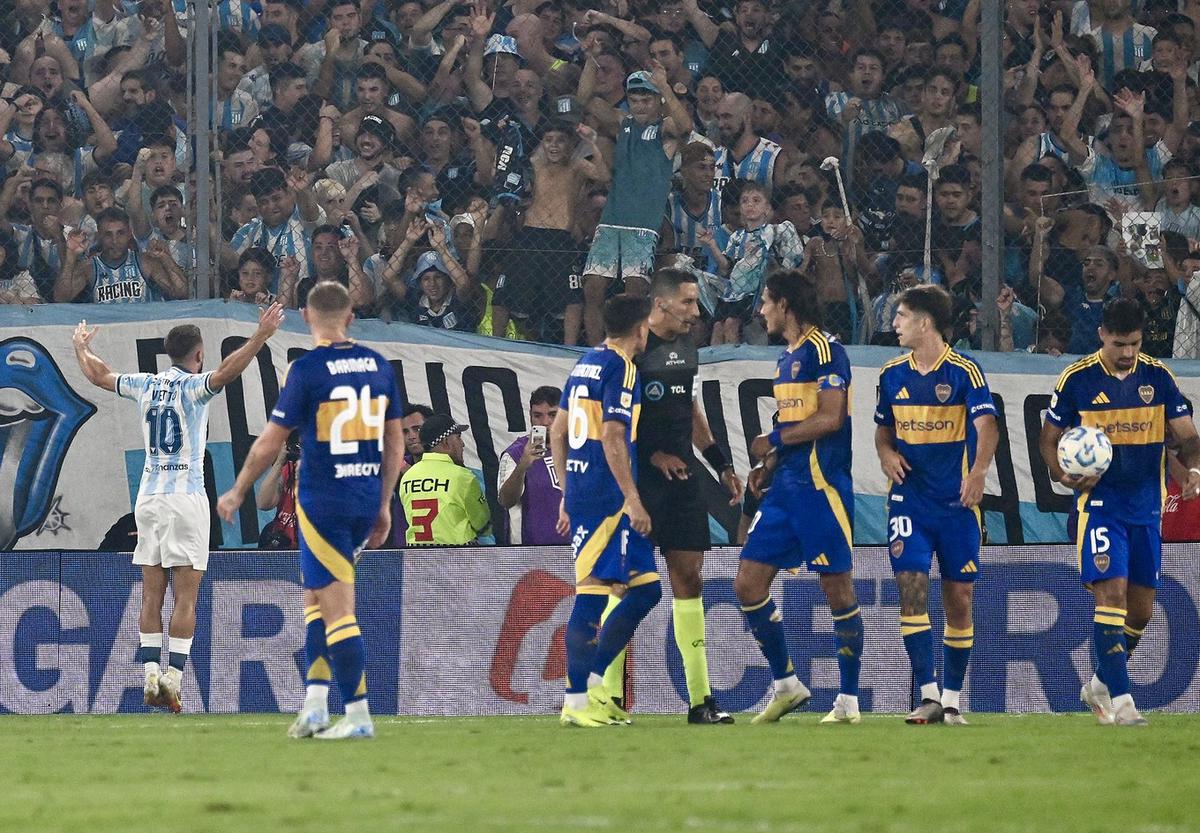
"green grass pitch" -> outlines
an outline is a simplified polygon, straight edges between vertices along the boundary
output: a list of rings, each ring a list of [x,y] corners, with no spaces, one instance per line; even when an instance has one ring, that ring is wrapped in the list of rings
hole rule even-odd
[[[913,833],[1012,831],[1109,831],[1159,833],[1200,830],[1200,715],[1151,714],[1148,729],[1098,727],[1089,715],[970,715],[972,727],[907,727],[899,716],[867,715],[860,726],[818,726],[819,715],[807,712],[772,726],[750,726],[746,715],[734,726],[686,726],[682,716],[635,716],[635,726],[588,730],[560,728],[555,718],[378,719],[375,740],[337,743],[288,740],[289,715],[6,716],[0,719],[0,764],[6,796],[0,804],[0,831],[71,833],[162,831],[229,833],[413,831],[419,833],[650,831]]]

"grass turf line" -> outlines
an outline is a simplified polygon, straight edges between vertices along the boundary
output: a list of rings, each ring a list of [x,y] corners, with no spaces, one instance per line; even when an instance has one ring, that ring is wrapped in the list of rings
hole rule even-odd
[[[592,730],[561,728],[556,717],[426,719],[380,718],[374,741],[337,743],[286,739],[290,715],[6,716],[0,719],[0,754],[7,798],[0,805],[0,831],[114,833],[153,828],[198,833],[401,830],[422,833],[573,831],[727,831],[895,833],[1112,830],[1151,833],[1200,830],[1200,715],[1152,714],[1149,729],[1098,727],[1088,714],[1017,716],[971,714],[972,727],[907,727],[899,716],[866,715],[860,726],[818,726],[815,712],[752,728],[745,714],[735,726],[687,726],[681,716],[635,716],[635,726]]]

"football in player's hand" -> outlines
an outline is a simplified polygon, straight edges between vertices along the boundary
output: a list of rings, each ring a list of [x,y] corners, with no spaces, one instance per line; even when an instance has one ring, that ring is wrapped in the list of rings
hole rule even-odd
[[[1058,443],[1058,458],[1060,465],[1065,473],[1082,477],[1098,477],[1104,474],[1112,462],[1113,452],[1111,441],[1105,433],[1097,428],[1085,426],[1078,426],[1065,431]]]

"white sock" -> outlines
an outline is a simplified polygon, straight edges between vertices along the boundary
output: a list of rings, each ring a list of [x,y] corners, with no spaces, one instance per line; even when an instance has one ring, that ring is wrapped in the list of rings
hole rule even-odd
[[[1127,707],[1131,709],[1136,709],[1131,693],[1127,693],[1112,698],[1113,711],[1118,712]]]
[[[580,693],[566,693],[564,699],[564,706],[568,709],[577,711],[586,709],[588,706],[588,697],[585,691]]]
[[[169,642],[169,648],[172,653],[181,653],[189,656],[193,641],[193,638],[184,638],[171,636]]]
[[[788,694],[798,690],[800,684],[798,678],[793,674],[787,677],[775,680],[774,685],[775,693],[779,695]]]
[[[160,674],[160,666],[158,662],[144,662],[144,668],[146,679],[148,680],[152,674]]]
[[[940,690],[936,682],[921,685],[920,692],[922,700],[932,700],[936,702],[940,702]]]
[[[1098,675],[1094,674],[1090,681],[1091,690],[1095,693],[1107,696],[1109,694],[1107,686],[1099,679]]]
[[[588,679],[587,685],[589,689],[595,687],[599,687],[603,688],[604,684],[604,680],[601,675],[594,673],[590,673]]]
[[[355,723],[370,723],[371,721],[367,699],[364,698],[347,704],[345,708],[346,717]]]
[[[844,711],[848,714],[854,714],[859,712],[859,703],[857,695],[851,695],[843,693],[838,693],[838,701],[842,706]]]
[[[163,633],[149,633],[139,632],[139,648],[152,648],[156,649],[160,659],[152,662],[145,662],[144,666],[147,673],[151,672],[151,666],[153,666],[153,670],[158,671],[161,658],[161,651],[163,643]]]
[[[945,708],[952,708],[959,711],[960,696],[960,692],[947,689],[942,692],[941,699],[941,705]]]
[[[328,684],[315,683],[306,685],[305,707],[317,707],[327,709],[329,686]]]

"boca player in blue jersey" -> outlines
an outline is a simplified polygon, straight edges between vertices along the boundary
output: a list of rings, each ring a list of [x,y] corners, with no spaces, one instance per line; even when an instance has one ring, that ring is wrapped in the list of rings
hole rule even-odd
[[[566,630],[567,680],[561,724],[588,728],[630,722],[628,714],[607,695],[602,676],[630,640],[637,626],[661,599],[662,591],[650,538],[651,521],[637,488],[637,429],[642,391],[633,358],[646,349],[649,327],[650,300],[625,294],[612,297],[603,308],[607,339],[582,357],[570,373],[550,435],[555,470],[565,472],[558,532],[570,536],[575,563],[576,597]],[[617,584],[626,585],[626,593],[601,624],[612,587]]]
[[[778,361],[774,384],[779,416],[775,429],[754,439],[750,454],[762,463],[750,472],[750,491],[761,496],[769,478],[771,484],[752,520],[733,587],[749,627],[771,668],[774,684],[772,699],[752,723],[773,722],[808,703],[812,693],[797,677],[788,652],[781,616],[769,592],[779,569],[793,570],[804,564],[817,575],[831,609],[841,684],[833,709],[821,723],[860,723],[858,687],[864,638],[862,621],[852,581],[852,524],[854,501],[851,474],[851,423],[849,415],[850,364],[844,348],[820,330],[821,310],[814,286],[799,272],[780,272],[766,281],[761,310],[769,334],[783,337],[788,345]]]
[[[348,339],[346,333],[354,316],[350,296],[342,284],[321,281],[309,294],[302,314],[313,335],[314,348],[292,364],[269,421],[251,449],[233,488],[219,499],[218,511],[229,522],[259,477],[277,457],[292,430],[300,431],[301,454],[296,497],[306,624],[307,689],[304,705],[288,735],[336,739],[373,737],[374,731],[368,708],[365,647],[355,615],[355,563],[362,549],[378,547],[386,538],[391,522],[390,499],[401,469],[404,451],[402,411],[393,369],[383,356]],[[345,705],[345,718],[329,727],[327,699],[331,670]]]
[[[973,642],[973,585],[978,574],[982,531],[980,508],[986,475],[998,443],[996,411],[984,374],[976,361],[955,351],[944,340],[953,319],[950,295],[939,286],[925,285],[907,290],[901,297],[893,323],[900,344],[912,352],[882,365],[878,393],[875,443],[883,472],[891,482],[887,501],[890,557],[899,589],[901,632],[922,701],[906,718],[907,723],[965,725],[960,698]],[[934,665],[932,635],[928,609],[929,572],[935,551],[938,558],[945,623],[943,638],[944,691],[939,692]]]
[[[1094,595],[1093,647],[1097,673],[1081,687],[1081,700],[1090,707],[1102,725],[1146,725],[1131,696],[1127,662],[1152,616],[1161,563],[1161,510],[1165,495],[1165,441],[1168,430],[1178,449],[1178,459],[1189,472],[1181,495],[1188,500],[1200,495],[1200,441],[1193,422],[1191,406],[1180,391],[1167,366],[1140,351],[1145,316],[1140,306],[1131,299],[1113,299],[1104,308],[1099,332],[1102,348],[1067,367],[1058,380],[1040,436],[1040,451],[1052,478],[1076,491],[1077,537],[1082,582]],[[1111,465],[1100,478],[1065,475],[1058,461],[1057,446],[1064,431],[1078,425],[1097,427],[1110,437],[1114,453]]]
[[[116,374],[90,348],[99,327],[88,328],[86,320],[78,324],[73,337],[75,353],[84,375],[95,385],[138,403],[145,444],[145,462],[133,513],[139,534],[132,561],[142,571],[142,598],[139,619],[139,646],[135,659],[144,664],[144,703],[153,706],[165,706],[175,713],[182,710],[180,694],[183,673],[194,638],[197,595],[209,559],[210,511],[203,478],[208,406],[217,393],[241,375],[283,321],[283,307],[275,303],[261,313],[256,333],[212,371],[203,374],[204,348],[200,329],[191,323],[171,328],[162,344],[173,365],[161,373]],[[160,666],[163,640],[162,609],[169,578],[173,589],[174,605],[169,625],[169,667],[164,673]]]

